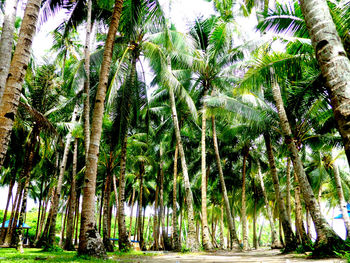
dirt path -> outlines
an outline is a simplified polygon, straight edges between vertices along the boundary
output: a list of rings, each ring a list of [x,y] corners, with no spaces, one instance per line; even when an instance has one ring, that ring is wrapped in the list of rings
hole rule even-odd
[[[307,259],[306,260],[305,255],[298,254],[294,254],[282,255],[279,250],[274,250],[261,249],[245,252],[236,252],[218,251],[210,253],[200,253],[182,254],[170,252],[165,252],[161,255],[151,257],[145,256],[147,257],[124,259],[120,261],[123,262],[182,262],[229,262],[252,263],[252,262],[261,263],[267,262],[270,263],[293,263],[298,262],[341,263],[346,263],[346,260],[338,259],[323,259],[319,260]]]

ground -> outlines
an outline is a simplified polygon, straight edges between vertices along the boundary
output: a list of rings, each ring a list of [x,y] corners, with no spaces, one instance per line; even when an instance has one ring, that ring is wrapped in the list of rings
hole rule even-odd
[[[309,262],[328,263],[346,263],[346,260],[338,259],[328,259],[316,260],[306,259],[306,255],[300,254],[294,254],[282,255],[279,250],[261,249],[245,252],[239,252],[217,251],[208,253],[204,252],[194,253],[153,252],[135,252],[137,251],[122,254],[117,252],[108,254],[108,260],[102,262],[186,262],[231,262],[250,263],[254,262],[283,263]],[[68,252],[64,251],[56,252],[43,252],[39,249],[25,249],[25,254],[20,254],[14,249],[4,248],[0,248],[0,262],[14,262],[18,263],[37,262],[43,261],[48,262],[100,262],[103,260],[90,259],[79,257],[77,257],[75,252]]]

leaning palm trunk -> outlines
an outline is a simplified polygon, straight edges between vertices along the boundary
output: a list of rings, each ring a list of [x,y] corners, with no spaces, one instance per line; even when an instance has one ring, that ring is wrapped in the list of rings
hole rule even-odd
[[[97,164],[102,128],[102,122],[104,110],[104,104],[106,92],[113,51],[115,37],[118,27],[123,4],[123,0],[116,0],[105,45],[102,64],[100,71],[99,82],[96,97],[92,120],[91,135],[84,182],[82,207],[81,218],[80,239],[78,253],[99,257],[106,257],[106,253],[102,242],[100,236],[97,232],[95,216],[95,194],[96,184]]]
[[[242,205],[241,212],[242,230],[243,250],[245,250],[249,248],[248,240],[247,225],[246,206],[246,196],[245,198],[246,192],[245,190],[246,186],[246,182],[245,184],[246,178],[246,162],[248,157],[249,151],[249,146],[245,145],[243,151],[243,158],[242,177],[242,198],[241,207]]]
[[[230,205],[227,193],[221,162],[220,158],[218,145],[216,132],[215,117],[212,117],[212,122],[213,140],[214,148],[215,152],[216,162],[219,172],[220,182],[222,192],[224,200],[225,210],[226,208],[226,213],[230,235],[230,247],[232,250],[233,244],[234,244],[236,248],[240,247],[238,239],[235,228],[233,217],[232,217]]]
[[[181,245],[178,230],[179,232],[177,221],[177,194],[177,170],[178,150],[178,146],[176,142],[174,158],[173,183],[173,198],[172,203],[173,207],[172,222],[172,247],[174,251],[181,251]]]
[[[345,200],[342,186],[338,168],[336,164],[334,164],[333,173],[334,173],[334,177],[337,189],[337,191],[339,199],[339,205],[341,209],[346,230],[346,238],[349,238],[350,236],[350,221],[348,213],[347,204]]]
[[[7,228],[5,228],[5,223],[7,218],[8,208],[10,203],[11,195],[12,197],[12,192],[15,181],[15,177],[13,177],[10,182],[8,194],[6,205],[3,217],[2,228],[0,228],[0,246],[3,242],[4,238],[5,237]]]
[[[276,199],[278,204],[280,221],[282,225],[285,239],[285,252],[292,251],[296,249],[297,245],[297,241],[292,229],[291,224],[288,217],[284,201],[280,189],[279,181],[272,148],[270,135],[267,133],[265,133],[264,136],[266,148],[267,151],[269,164],[275,191]]]
[[[258,176],[260,181],[261,187],[263,193],[265,205],[267,212],[268,219],[270,224],[271,232],[271,248],[273,249],[282,247],[277,236],[277,232],[276,231],[274,222],[272,216],[271,208],[268,201],[264,183],[263,178],[261,173],[260,162],[259,160],[258,163]]]
[[[5,11],[3,19],[3,23],[1,36],[0,43],[0,55],[1,53],[0,60],[0,104],[1,101],[9,71],[11,60],[13,41],[14,37],[13,36],[15,29],[15,23],[18,0],[7,0],[5,3]]]
[[[64,246],[64,249],[70,251],[74,250],[73,240],[74,232],[74,221],[76,205],[76,180],[77,162],[78,144],[78,140],[76,137],[74,143],[73,161],[72,176],[70,194],[70,202],[68,211],[68,215],[66,231],[66,238]]]
[[[350,103],[350,62],[347,56],[340,38],[339,37],[334,23],[330,14],[329,8],[326,0],[299,0],[302,12],[305,18],[305,22],[308,29],[318,62],[330,93],[331,103],[338,129],[342,137],[349,165],[350,163],[350,111],[349,107]]]
[[[25,74],[29,62],[32,40],[35,34],[38,15],[40,10],[41,0],[29,0],[26,7],[22,23],[16,48],[11,63],[8,76],[6,82],[4,91],[0,106],[0,167],[2,166],[7,150],[11,135],[13,125],[18,106]]]
[[[170,87],[169,90],[170,101],[175,132],[177,144],[178,144],[183,174],[184,181],[184,185],[186,196],[187,211],[188,221],[188,232],[187,239],[188,247],[190,251],[194,251],[198,250],[199,246],[196,236],[195,223],[194,218],[193,201],[193,197],[190,185],[186,160],[181,138],[178,120],[176,108],[174,91],[172,87]]]
[[[202,214],[201,218],[202,222],[202,244],[205,250],[209,250],[213,248],[212,247],[210,241],[209,229],[207,219],[207,190],[206,167],[206,146],[205,142],[206,132],[206,104],[203,100],[202,119],[202,123],[201,146],[201,181],[201,210]],[[207,90],[204,92],[204,96],[206,96],[208,91]]]
[[[327,222],[321,213],[321,211],[312,189],[305,173],[303,165],[296,146],[293,139],[291,130],[287,116],[284,107],[282,98],[279,86],[271,73],[272,81],[272,91],[278,112],[281,127],[286,143],[291,154],[294,170],[298,179],[305,203],[311,214],[313,221],[314,221],[317,234],[317,238],[315,246],[315,254],[319,253],[323,255],[333,255],[335,250],[343,248],[344,242],[334,231]]]

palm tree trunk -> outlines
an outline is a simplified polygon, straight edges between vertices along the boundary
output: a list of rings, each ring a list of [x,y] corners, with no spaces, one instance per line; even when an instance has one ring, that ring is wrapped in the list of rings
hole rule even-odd
[[[155,250],[159,250],[159,237],[158,218],[158,207],[159,193],[159,189],[160,173],[158,172],[156,180],[156,189],[155,194],[154,209],[153,228],[154,247]]]
[[[196,251],[200,248],[196,238],[195,227],[194,215],[193,204],[193,197],[190,185],[190,183],[185,155],[182,143],[177,115],[174,92],[171,86],[169,90],[171,108],[172,110],[172,116],[174,124],[176,138],[179,149],[179,151],[181,162],[184,181],[184,185],[186,196],[187,212],[189,228],[187,238],[188,243],[190,251]]]
[[[289,157],[287,163],[286,180],[286,207],[287,215],[288,217],[290,222],[292,222],[291,217],[291,184],[290,167],[290,159]]]
[[[208,250],[212,249],[211,242],[210,244],[209,234],[207,214],[207,188],[206,165],[206,144],[205,140],[206,134],[206,104],[203,100],[202,117],[202,121],[201,144],[201,170],[202,174],[201,179],[201,210],[202,214],[201,218],[202,222],[202,243],[204,250]],[[204,97],[207,95],[208,91],[206,90],[203,95]]]
[[[349,165],[350,163],[350,132],[349,128],[350,124],[350,112],[349,108],[350,102],[350,62],[347,56],[340,38],[339,37],[334,23],[330,14],[329,8],[326,0],[299,0],[302,12],[305,18],[305,22],[309,32],[314,50],[323,75],[326,80],[326,85],[329,90],[332,107],[339,132],[342,137]],[[321,234],[321,239],[328,239]]]
[[[59,247],[62,247],[63,245],[65,229],[66,229],[66,224],[67,220],[68,210],[71,202],[70,197],[66,203],[66,207],[64,208],[66,209],[62,208],[61,228],[60,239],[59,243]]]
[[[224,212],[223,205],[221,205],[220,208],[221,212],[220,217],[220,249],[224,249],[225,245],[224,244]]]
[[[16,15],[18,0],[7,0],[5,3],[5,11],[3,19],[2,31],[1,35],[0,44],[0,55],[1,53],[0,60],[0,105],[1,103],[2,97],[4,90],[9,71],[11,60],[12,51],[15,27],[15,23]]]
[[[248,240],[247,225],[246,206],[246,196],[245,198],[246,192],[246,182],[245,184],[246,178],[246,162],[248,157],[249,151],[249,146],[245,145],[243,151],[243,158],[242,177],[242,200],[241,205],[242,207],[241,211],[242,223],[242,234],[243,246],[243,250],[247,250],[249,247]]]
[[[163,249],[165,250],[169,250],[170,248],[170,246],[168,238],[166,231],[165,224],[165,217],[164,198],[164,170],[163,157],[163,153],[162,144],[160,144],[160,217],[159,219],[161,224],[162,230]]]
[[[342,214],[346,230],[346,238],[349,238],[350,236],[350,221],[348,213],[347,204],[347,203],[345,200],[342,186],[338,168],[336,164],[334,164],[333,170],[335,182],[336,183],[337,191],[339,199],[339,205],[341,209]]]
[[[2,228],[0,228],[0,244],[2,244],[5,236],[6,234],[5,222],[6,222],[8,209],[10,203],[11,195],[12,197],[12,192],[15,181],[15,177],[12,177],[9,187],[7,200],[5,209],[3,217]]]
[[[231,213],[231,209],[229,201],[224,178],[221,162],[220,158],[218,145],[216,131],[215,118],[213,115],[212,119],[212,123],[213,141],[215,153],[216,163],[219,171],[220,183],[225,205],[226,213],[230,235],[230,246],[231,250],[233,247],[233,243],[235,248],[239,248],[240,247],[235,227],[233,218]]]
[[[174,251],[181,251],[181,245],[179,235],[179,231],[177,221],[177,171],[178,151],[178,146],[176,142],[174,157],[173,179],[173,200],[172,204],[173,208],[172,221],[172,246]]]
[[[264,198],[265,206],[267,213],[268,219],[270,224],[271,232],[271,248],[273,249],[282,247],[278,239],[277,234],[272,216],[271,208],[269,204],[269,202],[267,198],[267,194],[265,188],[260,166],[260,161],[258,161],[258,176],[260,181],[261,187],[263,194]]]
[[[128,239],[131,239],[132,231],[132,223],[133,219],[132,221],[134,207],[135,199],[134,201],[135,197],[135,188],[133,188],[132,195],[131,205],[130,218],[129,231],[128,235]]]
[[[106,177],[104,193],[103,206],[103,243],[107,252],[112,252],[114,251],[113,246],[110,239],[109,231],[110,225],[108,221],[109,217],[109,207],[111,190],[112,178],[112,172],[110,166],[107,169],[107,173]]]
[[[279,116],[281,128],[285,138],[285,141],[291,154],[294,169],[298,178],[301,190],[305,203],[309,210],[313,219],[317,233],[317,238],[315,246],[315,254],[320,253],[323,255],[332,255],[344,245],[344,241],[337,235],[327,222],[321,213],[321,211],[309,182],[306,176],[302,162],[298,153],[298,150],[294,142],[290,126],[284,107],[280,89],[272,73],[271,75],[272,79],[272,91],[274,99],[275,100]]]
[[[297,245],[296,239],[291,226],[291,222],[290,222],[287,214],[285,205],[282,194],[281,195],[279,181],[272,148],[270,136],[267,132],[264,135],[265,143],[267,151],[269,164],[275,191],[276,199],[278,204],[279,212],[279,217],[282,224],[285,240],[285,251],[293,251],[296,249]]]
[[[257,190],[255,185],[255,181],[253,177],[252,181],[254,197],[254,201],[253,218],[253,245],[255,249],[258,249],[257,230],[256,232],[257,211]]]
[[[124,137],[122,145],[121,153],[120,168],[119,187],[118,208],[118,227],[119,241],[118,239],[119,246],[119,250],[124,251],[124,250],[128,250],[131,246],[130,242],[129,242],[127,233],[126,229],[125,214],[125,210],[124,206],[125,200],[125,189],[126,183],[125,179],[126,165],[127,143],[127,134],[125,134]]]
[[[106,253],[102,242],[99,233],[97,232],[95,216],[95,194],[96,184],[97,164],[102,128],[102,122],[104,110],[104,104],[106,92],[113,51],[114,42],[119,23],[123,4],[123,0],[115,0],[114,10],[111,19],[105,46],[97,90],[92,120],[90,142],[84,182],[82,208],[81,218],[80,239],[78,253],[99,257],[106,257]]]
[[[143,249],[143,241],[144,243],[143,237],[142,220],[142,216],[143,198],[143,178],[145,170],[144,167],[144,162],[141,162],[140,169],[140,183],[139,194],[138,211],[139,217],[137,231],[138,240],[140,245],[140,249]]]
[[[0,106],[0,167],[1,167],[5,158],[11,135],[13,125],[19,102],[23,83],[30,57],[32,41],[35,34],[38,15],[40,10],[41,0],[29,0],[25,10],[17,43],[15,52],[14,52],[5,86],[3,95]]]
[[[64,249],[70,251],[74,250],[73,242],[74,230],[74,222],[76,206],[76,178],[77,166],[78,144],[78,139],[76,138],[75,137],[74,144],[73,161],[72,176],[70,194],[70,201],[68,213],[67,227],[66,230],[66,238],[64,246]]]

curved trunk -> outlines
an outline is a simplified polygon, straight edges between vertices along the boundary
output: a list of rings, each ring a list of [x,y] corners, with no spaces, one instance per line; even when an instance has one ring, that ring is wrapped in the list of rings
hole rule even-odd
[[[312,44],[314,48],[316,55],[319,64],[323,75],[326,80],[326,84],[330,94],[331,103],[338,129],[342,137],[349,165],[350,163],[350,107],[350,62],[347,56],[340,38],[339,37],[334,23],[330,14],[329,8],[326,0],[299,0],[302,12],[305,18],[305,22],[308,29]],[[321,237],[321,239],[326,238],[328,237]]]
[[[104,110],[104,104],[107,86],[113,51],[114,42],[119,23],[123,4],[123,0],[115,0],[114,10],[111,19],[105,46],[97,90],[92,120],[90,141],[84,181],[81,219],[80,238],[78,253],[98,257],[106,257],[106,253],[101,239],[96,227],[95,210],[95,195],[96,183],[97,165],[99,150],[102,128],[102,122]]]
[[[119,187],[118,208],[118,227],[119,241],[118,239],[119,246],[119,250],[122,251],[129,250],[131,246],[131,245],[128,239],[128,235],[126,230],[125,213],[124,202],[125,204],[125,186],[126,184],[125,179],[126,165],[127,143],[127,134],[125,134],[124,137],[122,145],[121,153],[120,168]]]
[[[109,231],[110,227],[109,220],[108,221],[109,217],[110,204],[109,206],[110,200],[111,189],[112,179],[112,173],[110,169],[108,167],[107,172],[105,184],[103,206],[103,243],[107,252],[112,252],[114,251],[112,243],[110,239]]]
[[[246,196],[245,198],[246,193],[245,188],[246,190],[246,183],[245,185],[246,177],[246,162],[248,157],[249,151],[249,146],[244,146],[243,153],[243,158],[242,177],[242,200],[241,204],[242,208],[241,209],[242,229],[243,251],[249,248],[248,240],[247,225],[246,206]]]
[[[230,248],[232,249],[234,243],[236,249],[240,247],[238,239],[235,228],[233,217],[232,217],[230,205],[227,193],[224,177],[220,158],[218,145],[216,132],[215,117],[212,117],[212,123],[213,141],[215,153],[216,163],[219,171],[220,183],[224,201],[228,223],[228,226],[230,234]]]
[[[18,0],[7,0],[5,3],[5,11],[3,19],[2,31],[1,35],[0,44],[0,55],[1,53],[0,60],[0,102],[1,104],[2,97],[4,90],[9,71],[11,60],[12,51],[14,35],[15,27],[15,23],[16,15]]]
[[[283,229],[284,236],[285,242],[285,252],[292,251],[296,249],[297,245],[297,241],[292,229],[286,210],[285,205],[282,194],[281,196],[279,181],[272,148],[270,135],[265,132],[264,136],[266,148],[267,151],[270,170],[272,177],[276,198],[278,204],[279,212],[279,216]]]
[[[177,221],[177,203],[176,205],[177,197],[177,170],[178,150],[178,146],[176,142],[174,157],[173,179],[173,198],[172,202],[173,208],[172,207],[173,212],[172,217],[172,244],[173,250],[177,252],[182,250],[181,249],[181,244],[178,231],[179,231]]]
[[[202,214],[201,218],[202,224],[202,244],[205,250],[209,250],[212,249],[211,243],[210,242],[210,238],[207,217],[207,189],[206,166],[206,146],[205,142],[206,132],[206,104],[203,100],[202,117],[202,121],[201,144],[201,197],[201,210]],[[207,95],[208,91],[206,90],[204,93],[204,97]]]
[[[184,185],[186,196],[187,213],[188,219],[188,226],[189,224],[188,230],[187,241],[188,247],[190,251],[196,251],[199,249],[199,245],[197,241],[196,234],[194,217],[193,202],[193,197],[190,185],[190,183],[185,155],[182,143],[177,115],[174,92],[172,87],[170,87],[169,90],[170,101],[175,132],[177,143],[179,148],[179,152],[181,161],[183,175],[184,181]]]
[[[70,194],[70,202],[69,206],[67,223],[66,234],[66,238],[64,246],[64,249],[70,251],[74,250],[73,240],[74,232],[74,223],[76,204],[76,179],[77,163],[78,143],[78,139],[76,138],[75,137],[74,144],[73,161],[72,176]]]
[[[339,205],[341,209],[342,214],[346,230],[346,238],[349,238],[350,234],[350,221],[348,213],[347,204],[347,203],[345,200],[342,186],[338,168],[336,164],[334,164],[333,170],[335,182],[337,187],[337,191],[339,199]]]
[[[272,215],[271,208],[268,201],[266,192],[260,166],[260,161],[258,161],[258,176],[260,181],[261,187],[263,194],[264,198],[265,206],[267,213],[268,219],[270,224],[271,232],[271,248],[273,249],[278,248],[282,248],[282,246],[279,241],[275,227],[275,226]]]
[[[329,255],[333,255],[335,250],[343,248],[344,242],[334,231],[327,222],[321,213],[321,211],[305,173],[303,165],[296,146],[293,139],[291,130],[284,107],[280,89],[272,73],[271,75],[272,79],[272,91],[278,112],[282,131],[285,138],[285,141],[291,154],[294,170],[298,178],[301,190],[305,203],[311,214],[313,221],[314,221],[317,234],[317,238],[315,248],[315,254]]]
[[[41,0],[29,0],[26,7],[23,18],[20,31],[19,36],[14,54],[11,63],[8,76],[6,82],[4,91],[0,106],[0,167],[1,167],[5,158],[11,135],[13,125],[19,102],[23,83],[30,57],[31,48],[32,44],[32,40],[35,34],[38,15],[40,10]]]

